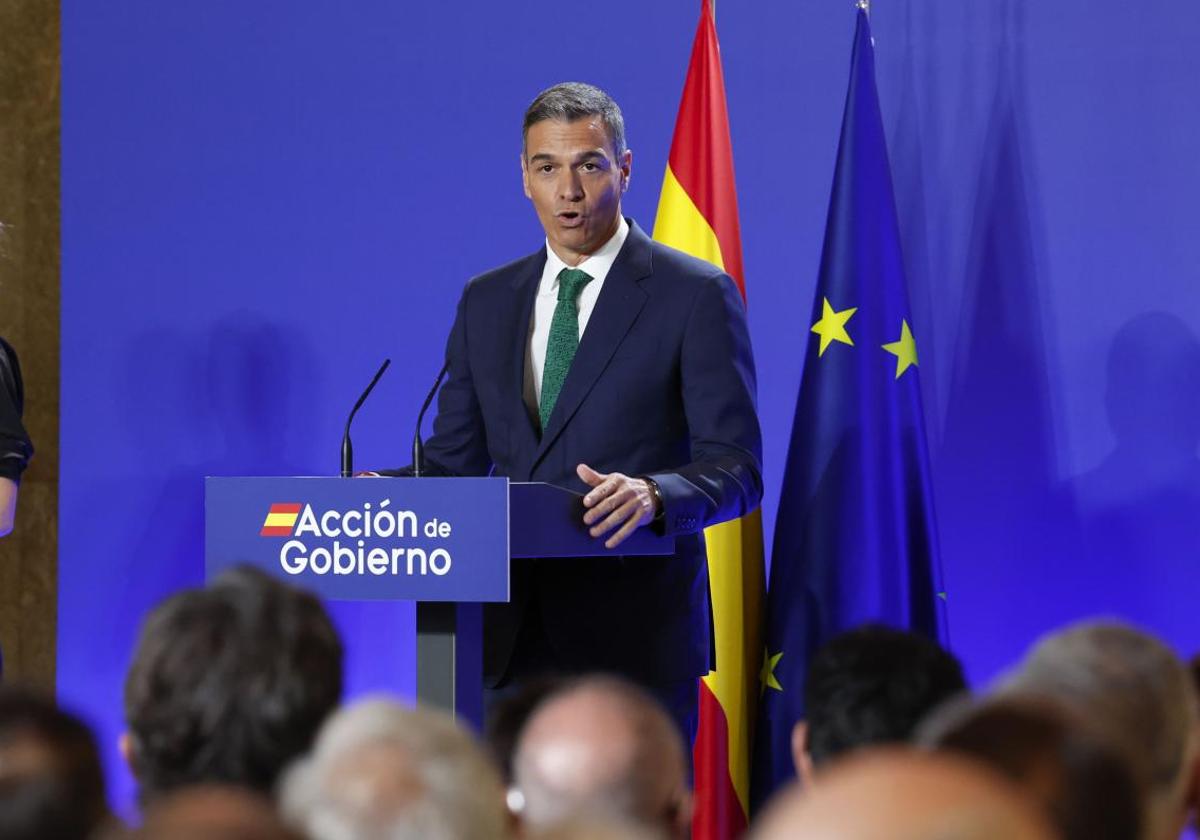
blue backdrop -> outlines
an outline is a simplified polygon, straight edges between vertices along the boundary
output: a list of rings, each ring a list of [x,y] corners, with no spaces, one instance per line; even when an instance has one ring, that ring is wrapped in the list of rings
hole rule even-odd
[[[334,473],[343,416],[384,355],[396,362],[357,422],[359,465],[404,463],[414,411],[436,371],[458,294],[468,276],[537,248],[541,230],[519,187],[521,110],[543,86],[573,77],[601,84],[623,105],[635,162],[626,212],[651,227],[699,5],[688,1],[587,5],[556,1],[400,3],[381,0],[186,4],[62,2],[62,374],[59,679],[61,697],[90,716],[111,749],[121,728],[121,682],[142,613],[161,596],[201,580],[203,475]],[[1199,649],[1200,529],[1200,239],[1195,206],[1200,190],[1200,55],[1193,46],[1200,6],[1173,2],[986,0],[955,4],[876,0],[872,21],[921,365],[954,645],[978,682],[992,676],[1046,628],[1095,612],[1122,614],[1162,632],[1184,651]],[[821,244],[855,18],[850,0],[763,3],[718,3],[766,449],[766,528],[772,528]],[[412,609],[384,603],[333,606],[350,648],[348,690],[412,690]],[[131,782],[108,750],[122,802]]]

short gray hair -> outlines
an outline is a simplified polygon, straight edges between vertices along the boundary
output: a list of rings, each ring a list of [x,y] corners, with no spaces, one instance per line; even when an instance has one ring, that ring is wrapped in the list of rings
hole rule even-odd
[[[1198,719],[1196,694],[1186,667],[1169,647],[1151,635],[1119,622],[1083,622],[1041,638],[1021,665],[1001,686],[1001,691],[1024,691],[1043,694],[1063,701],[1093,722],[1126,753],[1140,784],[1157,791],[1175,785],[1190,751]]]
[[[289,822],[313,840],[356,840],[360,838],[386,838],[390,840],[495,840],[509,834],[502,787],[498,773],[477,743],[449,715],[427,708],[407,708],[389,699],[372,698],[340,710],[324,726],[312,753],[288,771],[280,795],[281,809]]]
[[[523,123],[523,146],[526,140],[529,128],[534,124],[547,120],[570,122],[590,116],[599,116],[613,143],[616,154],[620,157],[626,150],[625,128],[622,113],[616,102],[604,91],[592,85],[579,82],[563,82],[540,92],[526,110]]]

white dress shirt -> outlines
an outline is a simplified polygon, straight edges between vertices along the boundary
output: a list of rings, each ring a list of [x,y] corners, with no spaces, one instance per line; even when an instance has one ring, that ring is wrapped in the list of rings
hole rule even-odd
[[[530,325],[526,356],[524,383],[524,400],[533,418],[538,417],[544,367],[550,328],[556,307],[559,284],[557,276],[565,268],[575,268],[585,272],[593,278],[583,287],[578,299],[578,327],[581,340],[605,280],[628,234],[629,225],[622,216],[618,229],[606,243],[576,266],[569,266],[556,254],[547,240],[546,246],[547,258],[537,293]]]

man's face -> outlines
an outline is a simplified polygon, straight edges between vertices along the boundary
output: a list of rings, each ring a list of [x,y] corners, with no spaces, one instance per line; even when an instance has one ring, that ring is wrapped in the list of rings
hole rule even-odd
[[[628,183],[632,155],[628,150],[618,159],[613,142],[597,114],[573,121],[545,120],[531,125],[526,134],[522,171],[525,195],[531,199],[552,248],[565,263],[575,265],[599,248],[616,232],[620,222],[620,198]]]

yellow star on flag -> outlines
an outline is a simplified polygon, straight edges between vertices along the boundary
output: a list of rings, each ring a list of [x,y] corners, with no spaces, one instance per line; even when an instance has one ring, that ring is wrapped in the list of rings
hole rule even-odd
[[[769,688],[783,692],[783,688],[774,674],[774,670],[783,655],[782,651],[774,655],[770,655],[769,650],[764,650],[763,664],[760,673],[760,681],[763,691]]]
[[[810,329],[820,336],[819,355],[821,357],[832,342],[837,341],[853,346],[853,342],[846,330],[845,325],[852,315],[857,311],[857,307],[839,311],[835,311],[827,298],[823,298],[823,311],[821,319]]]
[[[882,345],[883,349],[897,357],[897,362],[895,378],[898,379],[911,366],[917,366],[918,362],[915,342],[906,320],[902,320],[901,336],[898,341]]]

